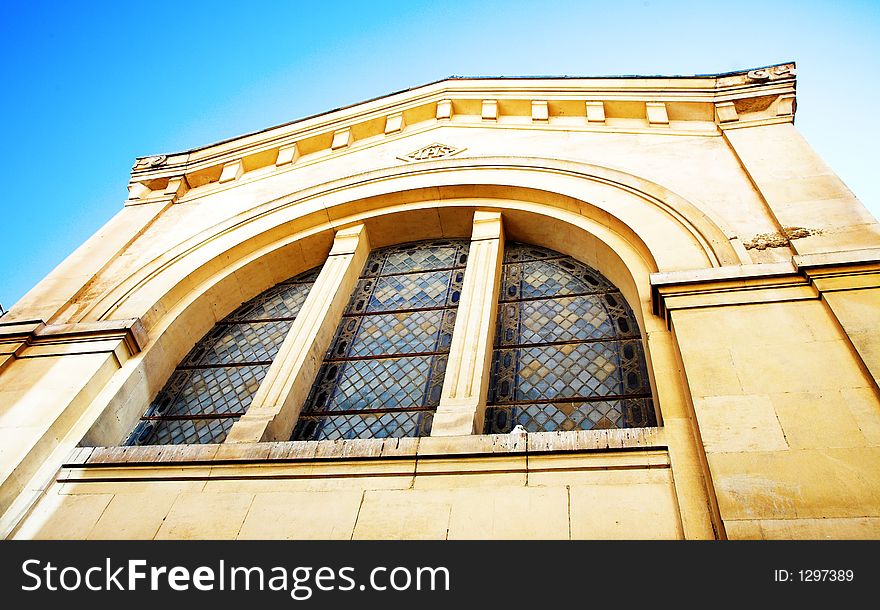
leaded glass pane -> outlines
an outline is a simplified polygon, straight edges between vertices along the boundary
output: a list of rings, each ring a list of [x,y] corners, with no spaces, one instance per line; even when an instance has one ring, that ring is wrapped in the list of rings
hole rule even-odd
[[[519,357],[514,378],[515,394],[511,400],[535,400],[596,395],[620,395],[622,387],[618,367],[617,349],[613,343],[582,343],[537,347],[519,347]],[[503,401],[503,396],[495,394],[493,398],[499,402]],[[499,349],[499,357],[505,353]]]
[[[450,343],[467,260],[468,242],[455,240],[430,240],[375,250],[369,257],[312,388],[292,437],[297,439],[363,438],[424,435],[430,432],[431,416],[439,401]]]
[[[322,408],[328,410],[352,410],[433,406],[426,404],[426,388],[432,371],[433,357],[429,356],[358,360],[324,364],[318,378],[322,376],[328,379],[332,392],[328,401]]]
[[[266,373],[269,365],[250,365],[176,370],[169,382],[156,398],[147,413],[147,417],[221,414],[242,414],[247,408]]]
[[[433,411],[386,411],[373,413],[318,416],[300,416],[293,434],[293,438],[307,438],[313,440],[328,440],[370,438],[409,437],[424,436],[429,435],[433,416]]]
[[[485,432],[507,432],[518,424],[532,431],[630,427],[656,425],[640,333],[635,317],[619,291],[598,272],[572,258],[544,248],[510,242],[506,245],[494,352],[490,375],[489,402]]]
[[[340,326],[328,352],[328,358],[347,355],[352,356],[372,356],[417,353],[449,348],[456,313],[452,310],[422,310],[407,312],[382,314],[349,318],[346,323]]]
[[[238,417],[221,417],[217,418],[154,420],[146,420],[141,422],[136,429],[130,444],[172,445],[177,444],[202,444],[221,443]]]
[[[449,246],[414,246],[410,248],[393,250],[387,254],[382,271],[383,275],[399,273],[411,273],[419,271],[451,267],[456,266],[456,255],[459,249],[457,244],[451,242]]]
[[[268,322],[245,322],[230,324],[218,324],[205,336],[183,361],[182,366],[199,365],[215,365],[245,362],[272,361],[277,353],[293,322],[292,320],[280,320]]]
[[[224,320],[228,321],[255,320],[262,320],[284,318],[294,318],[300,310],[313,283],[298,283],[293,284],[281,283],[270,289],[243,305]]]
[[[128,440],[126,444],[173,444],[222,442],[234,422],[245,412],[286,336],[320,270],[316,268],[274,286],[241,306],[220,322],[202,338],[184,359],[161,390]]]
[[[541,247],[515,242],[506,242],[504,249],[504,264],[525,261],[558,258],[562,256],[560,253]]]
[[[515,263],[504,265],[504,271],[501,291],[502,299],[506,301],[533,298],[602,292],[612,288],[604,278],[584,265],[565,258]]]
[[[649,398],[603,401],[577,402],[562,402],[535,404],[524,404],[513,406],[492,406],[488,408],[484,433],[488,434],[509,432],[515,425],[522,425],[528,432],[581,430],[653,426],[654,416],[653,406]]]
[[[618,333],[599,295],[582,295],[582,296],[503,303],[499,306],[498,342],[503,345],[612,338]]]

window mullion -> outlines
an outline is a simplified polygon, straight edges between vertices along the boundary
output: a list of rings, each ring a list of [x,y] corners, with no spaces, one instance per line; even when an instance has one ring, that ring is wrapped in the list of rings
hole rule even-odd
[[[448,436],[476,434],[482,433],[487,396],[503,256],[504,241],[501,214],[497,212],[476,211],[474,215],[472,238],[453,334],[440,402],[434,417],[431,436]]]
[[[225,442],[233,443],[287,440],[290,436],[301,409],[308,395],[324,354],[328,348],[369,253],[370,247],[365,226],[361,224],[337,232],[329,256],[258,390],[247,412],[230,430]]]

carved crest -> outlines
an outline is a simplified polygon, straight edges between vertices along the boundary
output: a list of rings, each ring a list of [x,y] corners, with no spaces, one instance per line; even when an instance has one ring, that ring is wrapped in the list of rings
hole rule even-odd
[[[775,80],[796,75],[796,69],[791,65],[783,65],[767,68],[763,68],[749,71],[747,75],[750,80],[760,81]]]
[[[453,156],[465,150],[448,145],[439,143],[433,143],[398,158],[404,161],[416,161],[438,159]]]
[[[158,155],[154,156],[151,156],[138,159],[133,167],[133,170],[144,170],[159,167],[165,163],[167,159],[167,155]]]

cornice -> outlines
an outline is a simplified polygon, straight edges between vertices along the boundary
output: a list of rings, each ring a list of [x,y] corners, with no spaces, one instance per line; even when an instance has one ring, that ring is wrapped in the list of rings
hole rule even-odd
[[[704,269],[651,274],[652,305],[654,313],[663,317],[671,326],[671,312],[678,309],[687,309],[822,298],[823,293],[839,291],[880,288],[880,248],[794,256],[787,262],[729,266]]]
[[[718,75],[664,77],[576,77],[450,78],[183,152],[139,157],[132,169],[127,206],[160,201],[175,203],[189,190],[213,183],[236,183],[241,177],[257,169],[282,168],[343,153],[364,140],[372,143],[437,124],[470,125],[513,129],[531,125],[560,130],[620,131],[621,120],[643,123],[647,133],[680,133],[684,123],[700,123],[694,134],[716,135],[719,130],[794,121],[795,67],[792,63]],[[516,125],[504,120],[510,117],[520,117]]]
[[[41,320],[0,323],[0,353],[8,352],[18,357],[29,357],[29,348],[37,348],[34,354],[38,356],[55,355],[63,353],[90,353],[114,351],[114,347],[107,346],[124,342],[130,356],[139,353],[148,342],[147,334],[139,319],[128,319],[69,324],[46,324]]]

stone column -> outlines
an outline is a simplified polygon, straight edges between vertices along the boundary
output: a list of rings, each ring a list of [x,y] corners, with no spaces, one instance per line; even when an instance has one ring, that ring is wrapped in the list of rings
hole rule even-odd
[[[366,229],[363,223],[337,232],[328,258],[245,415],[233,425],[226,439],[226,443],[248,443],[264,441],[288,440],[317,373],[357,281],[370,250]]]
[[[497,212],[476,211],[474,215],[472,239],[454,330],[440,402],[433,421],[431,436],[450,436],[482,433],[488,390],[488,381],[494,340],[504,241],[501,214]]]

